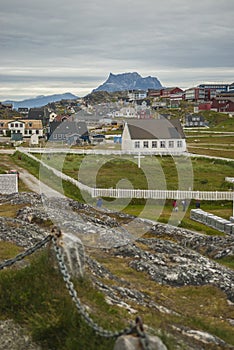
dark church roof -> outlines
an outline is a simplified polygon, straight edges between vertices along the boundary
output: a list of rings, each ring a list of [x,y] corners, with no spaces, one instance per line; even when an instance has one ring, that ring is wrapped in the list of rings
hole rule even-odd
[[[181,139],[185,137],[180,121],[176,119],[169,120],[163,119],[150,119],[144,120],[138,119],[140,120],[131,120],[127,122],[128,129],[132,140],[138,140],[142,139],[146,140],[153,139]]]

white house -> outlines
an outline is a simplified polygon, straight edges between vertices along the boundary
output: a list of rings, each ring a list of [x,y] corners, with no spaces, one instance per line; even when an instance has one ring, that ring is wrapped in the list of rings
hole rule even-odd
[[[11,135],[14,134],[21,134],[23,138],[24,137],[30,137],[34,134],[38,135],[38,137],[42,137],[43,135],[43,128],[42,121],[40,120],[32,120],[24,119],[26,120],[21,119],[23,120],[0,120],[0,135],[7,135],[8,131]]]
[[[54,112],[51,112],[49,115],[49,122],[53,122],[57,116],[58,115]]]
[[[120,113],[121,113],[123,117],[132,118],[136,118],[137,115],[136,110],[134,107],[132,107],[128,106],[130,107],[125,107],[121,108]]]
[[[181,125],[179,120],[175,119],[171,120],[163,119],[133,119],[126,122],[124,128],[122,136],[122,150],[126,151],[145,152],[151,152],[163,154],[176,154],[181,153],[186,151],[186,142],[184,133]]]
[[[143,99],[147,97],[147,91],[141,90],[129,90],[128,92],[128,96],[129,100],[133,101],[138,100],[139,100]]]

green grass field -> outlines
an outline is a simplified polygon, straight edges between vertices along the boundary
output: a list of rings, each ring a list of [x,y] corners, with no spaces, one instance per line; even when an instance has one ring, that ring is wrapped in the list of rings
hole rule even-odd
[[[155,156],[147,156],[141,160],[141,168],[139,169],[137,165],[137,158],[126,156],[100,156],[89,155],[85,156],[75,155],[69,155],[65,156],[56,154],[47,159],[44,155],[42,158],[47,164],[59,170],[89,186],[93,187],[108,188],[120,186],[119,181],[124,188],[132,188],[128,186],[138,189],[161,189],[176,190],[180,184],[180,189],[188,190],[191,186],[194,190],[205,191],[225,191],[231,188],[230,184],[225,181],[225,177],[232,177],[234,172],[234,162],[229,163],[224,161],[201,158],[196,158],[188,159],[181,157],[174,157],[167,156],[163,157]],[[128,181],[124,184],[124,179]]]
[[[177,189],[178,185],[178,169],[182,180],[182,189],[187,189],[192,184],[195,190],[206,191],[227,191],[231,189],[232,185],[224,180],[228,176],[233,176],[234,163],[217,160],[213,160],[198,158],[193,158],[189,164],[186,160],[169,157],[147,157],[143,158],[141,163],[142,167],[140,170],[137,165],[137,160],[132,157],[122,157],[86,156],[69,155],[65,156],[56,154],[50,157],[43,157],[43,160],[50,165],[62,171],[75,179],[79,179],[78,173],[82,170],[81,182],[92,187],[108,188],[112,187],[144,189],[150,188],[155,189]],[[221,233],[189,219],[190,210],[195,207],[195,202],[191,201],[190,205],[187,209],[185,215],[181,215],[182,208],[180,204],[179,213],[172,213],[172,207],[171,200],[161,203],[156,200],[150,200],[146,201],[142,199],[122,200],[111,200],[107,199],[104,203],[105,207],[113,211],[117,211],[122,210],[126,213],[166,223],[170,220],[170,222],[183,227],[209,234],[219,234]],[[217,202],[211,202],[203,201],[201,204],[203,210],[210,212],[227,219],[232,215],[232,203],[227,201]],[[95,205],[95,199],[90,199],[90,204]],[[183,176],[191,176],[185,182]]]

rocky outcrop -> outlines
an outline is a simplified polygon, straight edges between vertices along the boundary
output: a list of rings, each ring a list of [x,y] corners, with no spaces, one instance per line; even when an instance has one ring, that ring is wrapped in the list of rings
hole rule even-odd
[[[134,225],[144,228],[143,232],[147,232],[146,236],[138,238],[132,234],[130,223],[134,217],[119,213],[109,213],[69,199],[47,199],[31,193],[19,193],[19,194],[0,196],[0,204],[8,203],[21,206],[16,218],[8,218],[0,217],[0,240],[10,241],[24,248],[30,247],[47,236],[50,232],[50,224],[56,224],[62,229],[67,249],[67,257],[66,261],[72,270],[76,270],[76,261],[80,263],[79,268],[81,274],[84,267],[95,285],[105,296],[107,303],[124,308],[132,315],[138,314],[138,306],[141,310],[146,308],[163,316],[180,318],[180,311],[174,310],[172,305],[167,305],[156,300],[147,292],[147,288],[143,291],[138,289],[131,281],[116,275],[96,259],[96,254],[93,255],[93,251],[97,252],[97,246],[100,258],[125,260],[130,269],[146,273],[156,284],[175,287],[213,285],[226,293],[228,305],[233,306],[234,300],[234,271],[217,263],[221,257],[234,255],[233,239],[230,235],[220,236],[208,236],[180,228],[134,218]],[[221,339],[209,333],[176,324],[170,330],[175,342],[175,348],[196,350],[201,349],[234,349]],[[232,326],[234,321],[230,313],[225,321]],[[33,349],[25,345],[24,349]],[[69,253],[72,258],[69,262]],[[9,350],[6,346],[3,350]],[[16,349],[21,349],[21,345]]]
[[[16,324],[11,320],[7,320],[3,321],[0,321],[0,350],[42,350],[42,348],[38,345],[32,342],[31,338],[30,337],[27,333],[25,329],[20,326]]]
[[[114,349],[112,350],[131,350],[142,349],[142,346],[141,341],[139,338],[129,335],[127,336],[123,336],[119,337],[115,344]],[[147,343],[151,350],[167,350],[167,348],[163,343],[159,337],[154,336],[150,336],[147,341]]]
[[[195,252],[190,249],[182,247],[176,243],[157,239],[139,239],[138,241],[147,246],[149,250],[143,250],[134,245],[127,245],[120,247],[113,253],[118,256],[125,257],[133,257],[128,265],[138,271],[145,272],[156,282],[165,285],[177,286],[175,287],[190,285],[196,286],[207,285],[214,285],[224,290],[230,300],[234,302],[234,275],[233,271],[226,268]]]

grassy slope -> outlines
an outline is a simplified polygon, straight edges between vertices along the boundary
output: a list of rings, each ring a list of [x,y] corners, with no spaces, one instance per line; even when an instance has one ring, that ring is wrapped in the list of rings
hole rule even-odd
[[[68,175],[77,179],[78,177],[78,171],[83,162],[88,161],[85,167],[85,177],[81,181],[88,185],[105,188],[114,187],[123,179],[128,179],[128,183],[121,182],[121,187],[148,188],[147,178],[157,179],[153,183],[160,189],[177,189],[178,182],[178,178],[175,160],[171,157],[149,157],[142,159],[142,169],[138,168],[135,159],[128,157],[115,157],[114,159],[103,157],[89,156],[85,158],[83,156],[69,155],[65,157],[60,155],[54,155],[45,161],[50,165],[64,171]],[[225,176],[233,176],[234,163],[228,163],[223,161],[194,158],[192,163],[194,182],[194,189],[204,191],[228,191],[231,185],[225,181]],[[147,210],[145,210],[143,215],[149,219],[156,220],[167,223],[172,211],[171,201],[169,200],[164,204],[159,204],[157,200],[152,200],[147,202]],[[232,203],[227,201],[217,202],[210,202],[202,201],[202,209],[228,219],[232,214]],[[182,222],[181,226],[211,234],[217,234],[217,231],[195,222],[189,219],[189,215],[190,209],[195,208],[195,202],[191,201],[190,205]],[[125,207],[124,212],[139,216],[145,207],[145,200],[134,199]],[[152,162],[156,164],[153,173],[151,166]],[[112,209],[112,202],[104,204]],[[141,169],[146,170],[147,175]],[[114,209],[118,209],[117,205]],[[102,159],[104,164],[102,166]]]
[[[106,350],[113,347],[113,340],[107,340],[95,335],[92,329],[85,324],[81,319],[71,299],[57,270],[53,266],[53,262],[47,249],[42,253],[38,254],[31,259],[31,264],[22,270],[8,269],[0,272],[0,311],[1,317],[14,319],[17,322],[27,327],[33,338],[33,340],[41,343],[44,349],[58,350],[60,349],[75,350],[78,346],[82,349],[97,349]],[[76,286],[79,291],[79,296],[83,303],[88,303],[89,307],[94,311],[98,310],[98,320],[103,327],[111,328],[123,326],[123,322],[119,321],[121,317],[115,307],[111,307],[105,303],[103,296],[92,287],[91,282],[87,279],[77,282]]]
[[[42,344],[43,349],[60,350],[72,350],[77,348],[95,350],[105,350],[113,348],[113,339],[107,340],[96,335],[81,319],[66,289],[60,274],[54,265],[54,260],[48,247],[30,257],[31,264],[22,269],[18,270],[14,267],[0,272],[0,312],[1,318],[11,318],[27,327],[34,340]],[[145,323],[156,330],[160,330],[161,335],[169,350],[174,350],[175,343],[169,334],[172,325],[185,325],[192,328],[209,332],[223,339],[227,342],[234,345],[234,337],[231,326],[223,319],[232,318],[232,308],[227,302],[225,294],[213,286],[204,286],[200,287],[188,286],[177,288],[158,284],[152,281],[147,274],[133,270],[128,265],[129,259],[125,259],[110,257],[107,253],[92,249],[88,253],[109,269],[117,276],[123,278],[130,283],[130,288],[136,289],[150,296],[155,302],[179,313],[179,316],[163,314],[149,308],[130,302],[131,307],[138,310],[138,315],[143,315]],[[74,281],[78,295],[84,305],[88,305],[89,311],[96,322],[103,327],[109,330],[123,329],[135,317],[128,314],[124,309],[108,305],[105,301],[103,295],[94,288],[90,280],[87,270],[84,279]],[[12,243],[0,242],[0,260],[6,259],[16,255],[21,249],[16,247]],[[118,282],[103,278],[103,283],[114,285]]]
[[[2,317],[12,317],[22,324],[26,324],[35,339],[51,349],[64,350],[75,350],[79,344],[81,348],[98,349],[109,349],[113,347],[113,342],[98,337],[81,321],[67,294],[60,276],[52,267],[50,258],[47,251],[32,259],[32,265],[20,271],[12,270],[3,271],[0,275],[0,308]],[[119,276],[125,278],[139,287],[141,291],[145,291],[155,298],[155,302],[161,302],[166,306],[178,311],[183,310],[183,317],[178,319],[174,316],[165,316],[140,307],[140,313],[144,315],[145,322],[153,327],[163,329],[166,335],[169,324],[185,324],[190,327],[205,330],[221,337],[229,343],[234,344],[232,327],[221,319],[231,317],[231,309],[227,305],[225,295],[212,286],[173,288],[158,285],[151,281],[145,274],[141,274],[129,268],[126,261],[106,258],[98,254],[97,258]],[[87,275],[85,280],[77,281],[76,287],[83,302],[89,305],[96,319],[105,327],[114,329],[124,326],[124,320],[129,320],[129,316],[123,310],[107,305],[100,293],[93,289]],[[0,259],[6,259],[18,253],[18,248],[11,244],[0,242]],[[28,164],[27,160],[21,160],[20,165],[25,161],[24,166],[29,167],[37,175],[39,171],[35,172],[36,164]],[[128,209],[136,213],[143,204],[137,202]],[[169,337],[164,335],[165,341],[169,349],[174,349],[173,344]],[[165,219],[170,213],[170,202],[165,207]],[[233,260],[226,259],[225,263],[233,267]],[[223,175],[217,181],[217,187],[222,185]],[[6,215],[9,208],[2,207],[2,215]],[[18,207],[14,207],[10,216],[15,216]],[[69,159],[70,169],[75,167]],[[214,174],[218,176],[220,169]],[[207,162],[202,165],[207,168]],[[218,207],[213,209],[220,211]],[[200,168],[198,174],[202,173]],[[232,171],[228,168],[227,172]],[[12,293],[8,294],[10,289]]]

